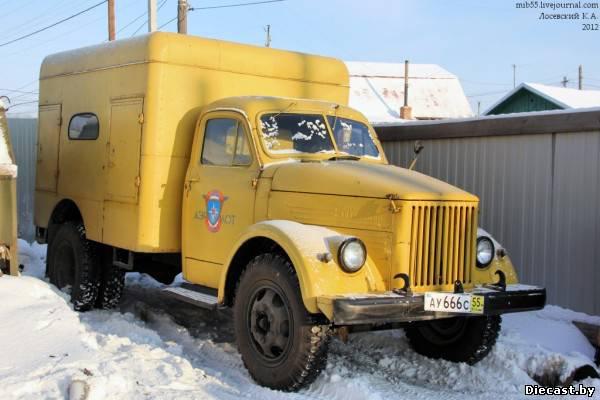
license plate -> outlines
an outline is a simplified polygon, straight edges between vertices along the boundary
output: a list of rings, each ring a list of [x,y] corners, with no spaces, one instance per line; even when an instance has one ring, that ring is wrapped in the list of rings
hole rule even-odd
[[[484,302],[485,298],[482,296],[470,294],[458,294],[434,292],[426,292],[424,302],[425,310],[430,311],[448,312],[457,313],[464,313],[483,314],[484,308]]]

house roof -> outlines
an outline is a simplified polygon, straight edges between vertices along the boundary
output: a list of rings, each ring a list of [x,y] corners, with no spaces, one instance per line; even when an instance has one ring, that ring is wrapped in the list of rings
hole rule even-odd
[[[400,117],[400,109],[404,102],[404,64],[365,62],[346,62],[350,77],[350,94],[349,105],[364,113],[372,124],[386,124],[404,121]],[[409,82],[408,103],[412,108],[413,118],[421,119],[466,118],[474,115],[457,77],[439,66],[432,64],[409,64]]]
[[[600,107],[600,91],[594,90],[580,90],[546,85],[534,83],[522,83],[516,87],[487,109],[484,113],[485,115],[507,100],[520,90],[525,89],[555,104],[559,107],[565,109],[581,108]]]

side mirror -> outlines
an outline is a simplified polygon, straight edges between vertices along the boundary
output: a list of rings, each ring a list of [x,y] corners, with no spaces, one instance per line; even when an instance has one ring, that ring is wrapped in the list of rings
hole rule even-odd
[[[420,140],[416,140],[414,144],[414,146],[413,150],[416,156],[418,156],[420,152],[424,149],[424,144],[423,146]]]
[[[413,170],[415,166],[419,156],[420,152],[424,149],[424,145],[419,141],[421,140],[416,140],[414,144],[413,150],[415,155],[411,163],[408,168],[409,170]]]

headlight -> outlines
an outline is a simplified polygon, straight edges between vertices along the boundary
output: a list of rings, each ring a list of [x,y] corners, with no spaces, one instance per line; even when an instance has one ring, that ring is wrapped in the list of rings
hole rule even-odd
[[[490,264],[493,259],[495,251],[494,249],[494,245],[491,239],[487,237],[479,237],[477,240],[477,250],[476,254],[477,262],[477,267],[481,268],[485,268]]]
[[[366,261],[366,248],[363,242],[357,238],[350,238],[343,241],[338,252],[338,260],[343,269],[349,272],[356,272],[363,266]]]

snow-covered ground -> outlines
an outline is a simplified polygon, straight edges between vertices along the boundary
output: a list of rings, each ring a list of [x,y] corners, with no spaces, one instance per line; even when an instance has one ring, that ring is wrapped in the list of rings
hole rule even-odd
[[[0,399],[66,398],[73,381],[81,380],[89,387],[88,399],[338,399],[342,400],[369,399],[435,398],[444,399],[511,399],[524,397],[524,384],[534,384],[533,376],[554,373],[565,379],[577,366],[593,363],[594,349],[569,321],[574,319],[600,323],[600,317],[593,317],[552,306],[540,311],[505,316],[501,335],[493,353],[476,366],[427,359],[410,350],[401,330],[351,335],[348,344],[333,339],[327,368],[313,385],[298,393],[282,393],[256,386],[245,370],[235,347],[229,312],[208,312],[166,297],[160,291],[161,285],[144,275],[131,274],[120,311],[73,312],[66,296],[43,280],[45,247],[20,241],[24,277],[3,276],[0,281]],[[580,383],[600,389],[600,380],[588,379]]]

